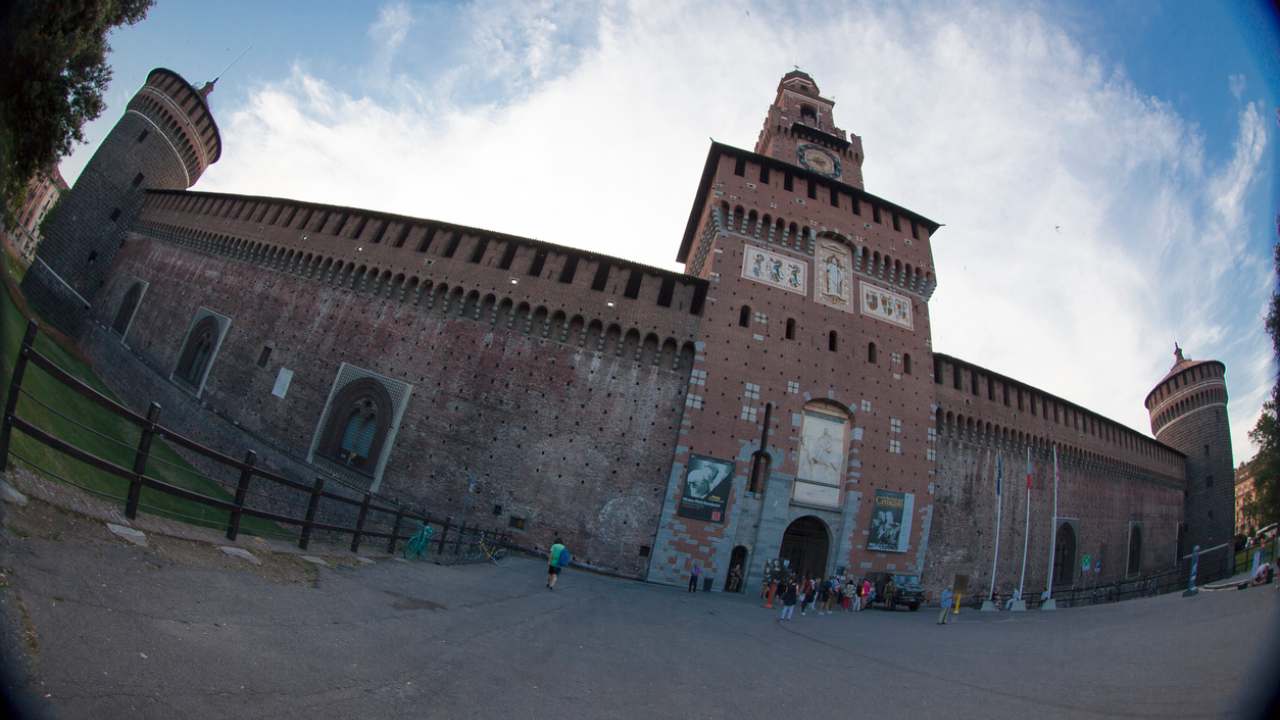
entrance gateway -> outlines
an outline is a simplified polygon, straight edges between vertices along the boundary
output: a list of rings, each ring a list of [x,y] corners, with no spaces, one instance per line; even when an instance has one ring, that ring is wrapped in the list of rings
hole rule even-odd
[[[830,535],[824,522],[815,516],[804,516],[793,521],[785,531],[779,553],[781,559],[789,562],[790,569],[799,576],[818,577],[825,577],[830,541]]]

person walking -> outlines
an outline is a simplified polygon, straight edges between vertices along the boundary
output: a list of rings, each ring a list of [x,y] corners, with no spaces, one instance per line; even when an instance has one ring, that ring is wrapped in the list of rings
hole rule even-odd
[[[821,615],[826,614],[829,609],[830,593],[830,586],[828,580],[823,580],[818,584],[817,593],[817,597],[816,614]]]
[[[556,537],[550,549],[548,556],[548,576],[546,586],[548,590],[553,590],[557,582],[562,567],[568,564],[569,557],[569,553],[560,537]]]
[[[941,600],[941,611],[938,618],[938,624],[943,625],[947,624],[952,612],[954,600],[953,589],[949,586],[942,591]]]
[[[853,580],[846,578],[842,592],[843,595],[842,604],[843,609],[847,612],[856,612],[856,606],[858,589],[856,584]]]
[[[811,579],[805,582],[805,587],[803,599],[801,605],[801,616],[806,615],[808,610],[812,609],[816,601],[817,590],[815,581]]]
[[[697,592],[697,587],[700,579],[701,571],[699,563],[695,561],[693,565],[688,587],[688,592],[693,593]]]
[[[780,590],[782,601],[782,607],[781,614],[778,621],[792,621],[795,607],[797,602],[798,594],[796,586],[794,582],[788,580]]]

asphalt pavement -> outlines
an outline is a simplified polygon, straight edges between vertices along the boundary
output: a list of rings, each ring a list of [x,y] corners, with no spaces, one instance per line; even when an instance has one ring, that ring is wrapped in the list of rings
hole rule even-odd
[[[6,647],[25,658],[17,684],[36,709],[58,718],[634,718],[774,718],[790,715],[889,718],[1224,717],[1241,711],[1242,693],[1280,678],[1261,661],[1280,636],[1280,594],[1273,586],[1184,597],[1177,594],[1095,607],[1019,614],[965,611],[949,626],[936,626],[937,609],[800,617],[782,624],[753,597],[697,593],[569,570],[555,591],[545,590],[543,562],[511,557],[500,565],[442,566],[381,558],[369,566],[344,560],[340,567],[316,567],[294,556],[271,557],[262,568],[223,555],[212,545],[151,535],[145,548],[125,543],[92,519],[61,519],[67,526],[46,532],[10,525],[0,537],[0,606],[7,624]]]

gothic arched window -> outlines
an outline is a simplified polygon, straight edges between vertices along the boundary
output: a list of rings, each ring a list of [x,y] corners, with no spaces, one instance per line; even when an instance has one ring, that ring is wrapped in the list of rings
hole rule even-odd
[[[374,475],[392,420],[393,406],[392,398],[381,382],[366,378],[349,382],[334,397],[319,447],[319,453],[327,458],[364,474]]]
[[[194,388],[199,389],[203,382],[217,344],[220,329],[216,318],[209,314],[197,322],[187,337],[186,342],[180,355],[175,377]]]
[[[112,324],[112,330],[123,337],[129,326],[134,313],[140,301],[143,289],[143,283],[135,282],[129,289],[122,300]]]

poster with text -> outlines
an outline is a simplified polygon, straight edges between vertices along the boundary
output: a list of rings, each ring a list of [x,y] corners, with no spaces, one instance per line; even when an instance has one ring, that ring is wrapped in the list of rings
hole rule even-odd
[[[884,552],[906,552],[909,541],[914,498],[912,494],[881,490],[877,490],[874,499],[868,544],[867,549]]]
[[[731,489],[734,463],[696,455],[692,455],[688,463],[686,477],[677,512],[682,517],[710,522],[723,523],[728,496]]]

